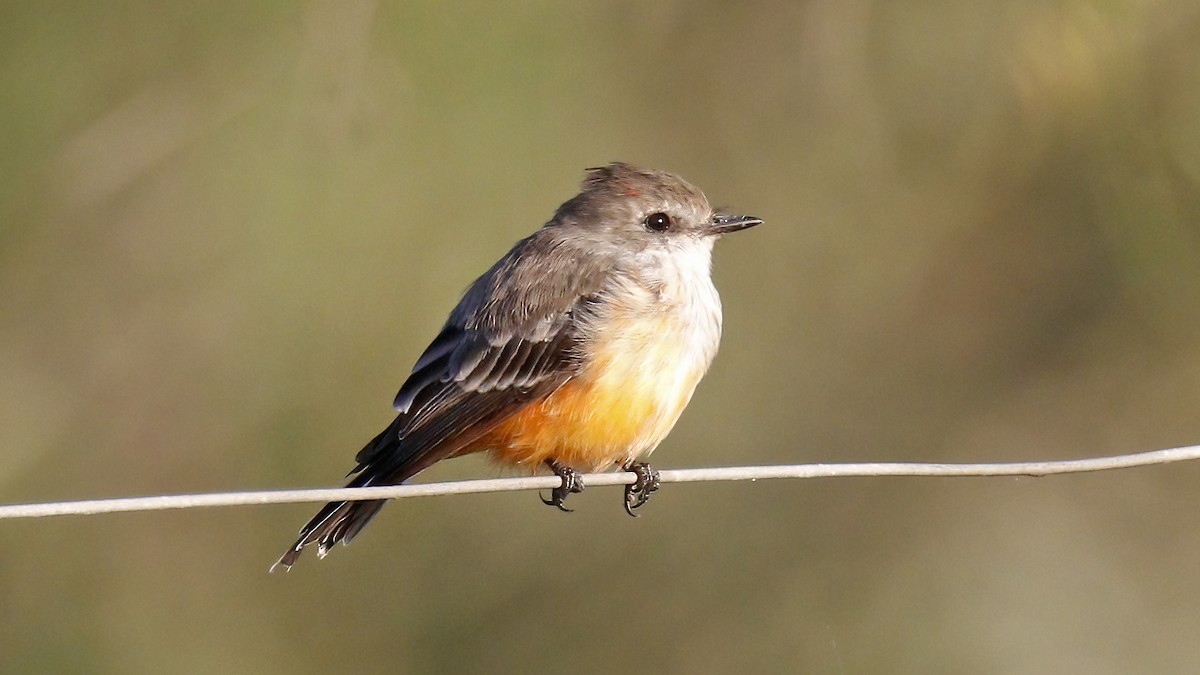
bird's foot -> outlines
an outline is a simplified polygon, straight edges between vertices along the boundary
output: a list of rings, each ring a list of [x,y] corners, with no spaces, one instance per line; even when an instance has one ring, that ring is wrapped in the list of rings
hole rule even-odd
[[[553,489],[549,500],[542,498],[544,503],[555,507],[564,512],[570,512],[573,510],[565,508],[564,503],[569,494],[583,492],[585,487],[580,474],[576,470],[552,460],[546,460],[546,464],[562,481],[561,485]]]
[[[637,477],[636,482],[625,486],[624,503],[625,509],[630,516],[638,517],[634,510],[643,506],[649,499],[650,494],[658,490],[661,484],[660,475],[648,463],[630,460],[622,465],[624,471],[636,473]]]

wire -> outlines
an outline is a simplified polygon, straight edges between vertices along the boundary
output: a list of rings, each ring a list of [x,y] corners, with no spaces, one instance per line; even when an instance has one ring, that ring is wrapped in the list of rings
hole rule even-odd
[[[491,479],[359,488],[315,489],[195,494],[5,505],[0,506],[0,520],[7,519],[229,506],[385,499],[556,488],[562,482],[555,475],[519,478]],[[707,468],[659,471],[661,483],[754,480],[763,479],[903,476],[950,477],[1040,476],[1101,471],[1172,463],[1200,459],[1200,445],[1106,457],[1054,461],[979,464],[895,463],[816,464]],[[628,472],[583,475],[585,484],[591,486],[634,484],[637,475]]]

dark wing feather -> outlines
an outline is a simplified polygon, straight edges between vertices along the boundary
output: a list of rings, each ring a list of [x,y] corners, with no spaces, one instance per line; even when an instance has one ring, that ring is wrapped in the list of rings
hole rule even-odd
[[[574,376],[576,336],[570,325],[564,325],[560,333],[537,342],[516,338],[494,345],[469,331],[463,331],[458,348],[427,364],[438,373],[433,377],[423,369],[411,375],[395,399],[405,401],[408,407],[383,434],[375,438],[355,458],[359,463],[356,473],[370,469],[374,476],[369,484],[389,483],[401,468],[421,470],[439,460],[447,458],[476,440],[530,401],[543,398]]]
[[[460,345],[462,331],[452,326],[446,326],[433,341],[414,365],[413,370],[394,399],[393,405],[399,413],[406,413],[413,405],[415,395],[442,377],[446,367],[446,357],[455,352]]]
[[[403,403],[402,411],[393,425],[359,452],[357,473],[370,468],[376,478],[369,483],[388,482],[396,471],[419,464],[421,469],[456,452],[477,439],[527,403],[544,397],[572,377],[578,365],[576,328],[565,312],[556,331],[537,341],[516,337],[505,340],[490,339],[480,332],[447,327],[442,334],[455,333],[458,337],[457,347],[438,356],[413,373],[398,393],[396,401]]]
[[[526,405],[547,396],[574,376],[581,364],[579,344],[587,337],[580,328],[589,324],[614,262],[595,250],[560,238],[555,228],[548,226],[521,242],[470,287],[439,334],[421,356],[394,399],[398,417],[358,453],[350,486],[400,484],[439,460],[454,456]],[[300,537],[277,563],[288,568],[305,547],[316,543],[321,554],[339,541],[348,542],[378,511],[383,501],[330,502],[301,530]]]
[[[598,306],[597,298],[609,280],[613,262],[588,244],[560,238],[557,228],[546,227],[519,243],[468,290],[437,337],[424,352],[393,401],[399,415],[391,426],[358,454],[356,473],[373,475],[367,484],[385,484],[404,480],[434,462],[453,455],[526,404],[549,394],[573,376],[580,364],[578,344],[584,338],[580,327],[588,324]]]

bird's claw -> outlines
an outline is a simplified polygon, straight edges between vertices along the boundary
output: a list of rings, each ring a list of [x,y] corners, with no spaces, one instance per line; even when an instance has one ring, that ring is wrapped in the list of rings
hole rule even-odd
[[[635,473],[637,477],[636,483],[625,485],[624,504],[626,512],[633,517],[639,517],[634,511],[644,505],[649,499],[650,494],[658,490],[661,484],[659,472],[653,470],[647,462],[629,461],[622,466],[623,470]]]
[[[544,504],[553,506],[564,512],[571,512],[572,510],[565,507],[564,502],[569,494],[584,492],[585,485],[579,473],[570,467],[548,460],[546,464],[562,481],[561,485],[552,490],[550,499],[541,498]]]

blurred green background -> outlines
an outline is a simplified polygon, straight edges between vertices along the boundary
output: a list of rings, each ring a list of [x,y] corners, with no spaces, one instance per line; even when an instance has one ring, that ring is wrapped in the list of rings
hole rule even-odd
[[[4,2],[0,14],[0,502],[337,485],[357,449],[390,420],[390,398],[464,286],[574,193],[585,168],[618,159],[678,172],[705,189],[713,203],[766,218],[767,225],[719,244],[714,269],[727,308],[723,351],[675,431],[655,456],[659,468],[837,461],[1007,461],[1094,456],[1200,443],[1200,8],[1193,0],[960,2],[386,3],[322,0],[302,3]],[[0,522],[0,647],[7,672],[101,673],[518,672],[1108,673],[1193,672],[1200,661],[1200,465],[1040,479],[854,479],[667,486],[636,522],[621,512],[619,490],[599,487],[575,498],[572,516],[543,507],[531,493],[433,498],[391,505],[354,545],[280,575],[265,571],[316,507],[301,505]],[[425,480],[497,476],[495,468],[474,457],[437,466]]]

